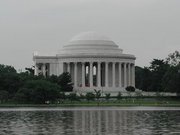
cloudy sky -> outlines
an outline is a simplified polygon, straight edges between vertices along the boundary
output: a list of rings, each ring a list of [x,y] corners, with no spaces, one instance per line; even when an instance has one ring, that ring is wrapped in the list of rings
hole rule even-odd
[[[54,54],[75,35],[82,32],[89,31],[96,31],[108,36],[120,46],[124,51],[124,53],[129,53],[134,54],[137,58],[136,65],[141,66],[148,66],[150,61],[154,58],[165,58],[170,53],[176,50],[180,51],[180,0],[0,0],[0,64],[6,64],[14,66],[17,69],[24,69],[25,67],[29,67],[33,65],[32,57],[35,50],[41,53]]]

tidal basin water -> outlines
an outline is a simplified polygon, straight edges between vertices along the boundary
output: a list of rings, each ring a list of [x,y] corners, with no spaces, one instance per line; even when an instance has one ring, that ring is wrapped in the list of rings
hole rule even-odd
[[[72,108],[67,108],[0,108],[0,135],[64,135],[125,135],[180,135],[180,108],[146,107],[91,107],[85,108],[87,107]]]

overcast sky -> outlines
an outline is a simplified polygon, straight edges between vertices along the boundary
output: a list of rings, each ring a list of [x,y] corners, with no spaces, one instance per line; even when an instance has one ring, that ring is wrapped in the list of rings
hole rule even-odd
[[[91,31],[96,31],[109,37],[124,50],[124,53],[134,54],[137,58],[136,65],[141,66],[148,66],[150,61],[154,58],[164,59],[168,54],[173,52],[176,50],[180,51],[180,0],[0,0],[0,64],[6,64],[14,66],[17,69],[24,69],[25,67],[29,67],[33,65],[32,57],[35,50],[41,53],[56,54],[58,50],[70,40],[75,35],[82,32]]]

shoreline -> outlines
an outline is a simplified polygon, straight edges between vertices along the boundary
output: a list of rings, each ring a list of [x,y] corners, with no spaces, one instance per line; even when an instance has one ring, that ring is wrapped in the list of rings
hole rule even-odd
[[[6,108],[6,107],[10,108],[19,107],[46,107],[44,108],[49,107],[180,107],[180,104],[79,104],[73,103],[75,104],[0,104],[0,108]]]
[[[79,100],[81,101],[75,100],[62,100],[58,102],[52,103],[39,104],[33,103],[22,103],[10,102],[0,103],[0,108],[10,107],[14,108],[12,107],[180,107],[180,99],[172,99],[164,98],[166,99],[161,98],[157,99],[152,98],[148,99],[144,98],[140,99],[136,99],[132,98],[133,99],[128,98],[130,99],[111,100],[89,100],[91,101],[83,100]]]

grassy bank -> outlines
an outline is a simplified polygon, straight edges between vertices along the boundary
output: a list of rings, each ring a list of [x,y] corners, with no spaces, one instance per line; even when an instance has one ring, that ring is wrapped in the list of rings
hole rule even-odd
[[[174,100],[166,99],[167,100],[163,99],[125,99],[123,100],[119,100],[101,101],[89,101],[89,102],[85,100],[81,101],[69,101],[69,100],[62,102],[64,103],[52,104],[24,104],[10,103],[6,103],[0,104],[0,107],[85,107],[102,106],[112,106],[110,107],[117,106],[121,107],[140,106],[148,106],[153,107],[151,106],[158,107],[180,107],[180,100],[178,99]]]

